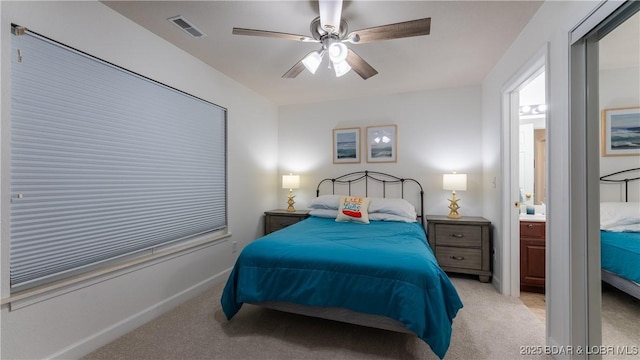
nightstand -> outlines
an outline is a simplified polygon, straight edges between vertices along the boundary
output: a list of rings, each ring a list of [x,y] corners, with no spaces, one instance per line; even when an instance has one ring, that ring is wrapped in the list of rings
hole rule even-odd
[[[293,212],[290,212],[286,210],[272,210],[265,212],[265,235],[283,228],[298,222],[308,217],[309,215],[309,210],[297,210]]]
[[[445,216],[427,215],[427,238],[441,268],[448,272],[462,273],[478,275],[481,282],[488,282],[492,274],[491,269],[491,243],[490,232],[491,222],[481,217],[463,217],[459,219],[451,219]]]

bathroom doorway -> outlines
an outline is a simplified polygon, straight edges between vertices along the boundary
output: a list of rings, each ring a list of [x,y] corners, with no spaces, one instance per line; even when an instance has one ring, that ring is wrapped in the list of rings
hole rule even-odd
[[[546,168],[547,161],[546,152],[546,92],[544,68],[540,68],[519,92],[519,158],[519,200],[520,204],[519,219],[520,236],[515,239],[519,242],[520,286],[520,299],[542,322],[546,322],[546,303],[545,299],[546,271]]]
[[[504,211],[503,231],[506,240],[504,244],[505,266],[509,270],[504,282],[505,293],[515,297],[520,297],[520,289],[523,276],[544,293],[546,272],[546,230],[545,226],[546,212],[546,137],[547,119],[546,115],[547,91],[548,46],[544,46],[521,69],[507,84],[503,90],[504,138],[504,173],[505,185],[503,189]],[[538,223],[531,224],[532,235],[521,245],[521,216]],[[522,265],[529,270],[536,269],[536,271],[521,272]],[[538,155],[538,164],[540,171],[535,171],[536,157]],[[522,259],[532,260],[526,264],[521,264]],[[536,130],[542,130],[546,133],[539,132],[536,140]],[[535,150],[538,142],[538,151]]]

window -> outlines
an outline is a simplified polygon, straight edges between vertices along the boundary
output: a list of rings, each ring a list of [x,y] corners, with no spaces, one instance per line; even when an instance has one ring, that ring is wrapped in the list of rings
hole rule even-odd
[[[220,107],[65,46],[39,35],[14,26],[12,39],[11,102],[11,198],[10,279],[12,291],[25,289],[102,266],[116,260],[149,252],[158,247],[226,229],[227,222],[226,173],[226,110]]]

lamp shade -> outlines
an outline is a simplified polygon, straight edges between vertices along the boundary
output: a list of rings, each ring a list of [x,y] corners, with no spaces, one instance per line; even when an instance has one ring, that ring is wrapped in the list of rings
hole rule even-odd
[[[333,42],[328,48],[330,59],[334,64],[341,63],[345,61],[348,55],[348,49],[346,45],[342,43],[338,42]]]
[[[317,71],[318,68],[322,61],[322,53],[317,51],[314,51],[310,53],[301,61],[307,70],[313,74]]]
[[[333,63],[334,67],[334,70],[336,74],[336,77],[340,77],[344,75],[350,71],[352,67],[345,61],[344,61],[337,63]]]
[[[460,174],[455,173],[451,174],[443,174],[443,190],[462,191],[466,191],[467,187],[467,174]]]
[[[300,182],[299,175],[294,175],[291,174],[287,175],[283,175],[282,184],[282,188],[285,189],[298,189],[300,185]]]

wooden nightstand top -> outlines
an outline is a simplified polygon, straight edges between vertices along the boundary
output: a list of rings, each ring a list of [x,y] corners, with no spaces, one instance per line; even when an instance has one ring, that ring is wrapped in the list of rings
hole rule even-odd
[[[265,214],[274,215],[278,215],[299,216],[306,216],[309,214],[310,210],[297,210],[293,212],[288,211],[285,209],[273,209],[275,210],[265,211]]]
[[[449,218],[445,215],[426,215],[427,222],[434,222],[446,224],[459,224],[482,225],[487,225],[491,222],[482,217],[474,216],[463,216],[458,219],[453,219]]]

